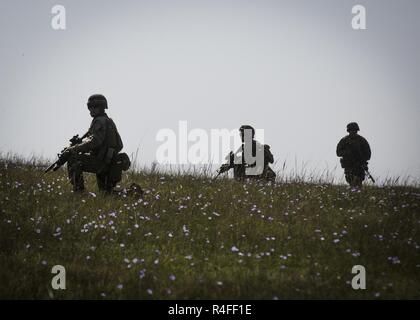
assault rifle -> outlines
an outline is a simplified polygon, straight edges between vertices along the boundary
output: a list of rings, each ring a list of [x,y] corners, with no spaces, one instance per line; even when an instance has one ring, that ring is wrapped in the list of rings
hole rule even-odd
[[[45,173],[46,173],[52,170],[52,171],[56,171],[62,166],[69,160],[71,154],[67,147],[65,147],[58,155],[57,153],[58,158],[55,162],[50,165],[45,171]],[[85,134],[84,136],[80,138],[78,134],[72,137],[69,141],[70,141],[70,145],[71,147],[81,143],[83,138],[88,134]]]

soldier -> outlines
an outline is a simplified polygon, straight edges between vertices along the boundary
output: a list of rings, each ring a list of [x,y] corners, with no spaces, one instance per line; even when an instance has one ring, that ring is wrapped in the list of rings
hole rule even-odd
[[[347,125],[347,129],[348,135],[341,139],[337,146],[336,153],[338,157],[341,157],[340,161],[341,165],[344,170],[346,180],[352,188],[359,189],[362,187],[362,182],[364,181],[368,163],[367,161],[371,159],[371,150],[367,140],[356,133],[360,130],[357,123],[353,122]]]
[[[230,152],[227,158],[228,163],[222,165],[219,170],[219,174],[227,171],[232,168],[234,169],[234,178],[237,180],[243,180],[247,178],[255,180],[263,180],[274,183],[276,175],[274,171],[269,166],[269,164],[274,162],[273,154],[271,153],[269,145],[263,145],[255,140],[255,129],[248,125],[243,125],[239,128],[242,143],[239,149],[234,153]],[[264,155],[263,163],[259,164],[257,160],[251,164],[247,164],[245,158],[245,143],[246,131],[251,134],[252,144],[252,157],[256,157],[258,153]],[[262,172],[258,174],[247,174],[246,169],[248,168],[253,169],[257,172]]]
[[[99,190],[110,193],[116,185],[121,179],[122,170],[127,170],[130,165],[130,161],[128,157],[125,153],[118,154],[123,147],[123,143],[113,120],[108,117],[105,111],[108,107],[106,98],[102,95],[96,94],[89,97],[87,104],[90,114],[93,119],[89,129],[79,144],[66,148],[70,155],[67,165],[69,179],[75,192],[80,192],[84,191],[84,185],[83,172],[95,173]]]

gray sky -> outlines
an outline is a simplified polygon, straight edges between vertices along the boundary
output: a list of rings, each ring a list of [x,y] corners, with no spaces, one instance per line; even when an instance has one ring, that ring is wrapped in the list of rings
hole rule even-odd
[[[124,150],[129,154],[140,148],[140,164],[150,164],[160,143],[155,138],[159,129],[170,128],[177,130],[179,121],[187,120],[189,128],[238,128],[242,123],[265,129],[265,143],[269,143],[280,168],[285,161],[292,168],[295,160],[307,162],[308,167],[322,169],[340,166],[334,150],[338,141],[344,134],[347,122],[357,121],[372,147],[371,171],[377,176],[411,175],[420,179],[420,146],[418,142],[420,115],[420,2],[416,0],[394,1],[312,1],[123,1],[31,1],[1,0],[0,5],[0,151],[28,155],[33,154],[53,157],[74,133],[85,133],[91,120],[86,107],[86,100],[91,93],[103,93],[109,100],[108,113],[117,124],[125,145]],[[356,31],[351,28],[352,5],[363,4],[367,11],[367,30]],[[51,29],[51,8],[57,4],[65,5],[67,30],[59,31]],[[343,176],[340,167],[335,175]]]

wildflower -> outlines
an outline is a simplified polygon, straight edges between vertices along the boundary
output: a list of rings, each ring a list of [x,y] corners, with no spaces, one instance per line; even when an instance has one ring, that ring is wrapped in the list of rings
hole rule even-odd
[[[239,250],[236,246],[232,246],[231,251],[234,252],[238,252]]]
[[[394,264],[399,264],[401,263],[398,257],[397,256],[393,257],[392,256],[388,257],[388,259],[389,260]]]
[[[169,278],[172,282],[173,281],[176,279],[175,275],[170,275]]]
[[[117,289],[121,290],[122,288],[123,290],[123,284],[118,284],[117,287]]]
[[[143,279],[145,277],[146,273],[146,269],[143,269],[139,271],[139,275],[140,279]]]

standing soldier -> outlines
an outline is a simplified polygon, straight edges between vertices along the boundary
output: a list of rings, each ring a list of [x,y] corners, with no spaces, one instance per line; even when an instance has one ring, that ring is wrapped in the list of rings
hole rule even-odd
[[[218,172],[218,174],[224,173],[232,168],[234,169],[234,178],[238,180],[243,180],[247,178],[257,180],[263,180],[271,182],[275,181],[276,174],[269,166],[269,164],[274,162],[273,154],[271,153],[269,145],[263,145],[255,140],[255,129],[248,125],[243,125],[239,128],[242,143],[240,148],[234,153],[230,152],[227,158],[228,162],[222,165]],[[259,163],[259,161],[249,164],[246,163],[245,152],[245,148],[247,149],[248,145],[245,147],[246,142],[245,139],[245,131],[250,132],[252,139],[252,157],[256,157],[259,155],[263,155],[262,163]],[[247,168],[256,170],[254,172],[261,172],[258,174],[247,174],[246,170]]]
[[[340,161],[341,165],[344,170],[346,180],[352,188],[360,189],[365,178],[366,171],[368,170],[368,161],[371,157],[371,150],[367,140],[357,133],[360,129],[357,123],[352,122],[347,125],[347,131],[349,134],[341,139],[337,146],[336,153],[338,157],[341,157]]]
[[[108,107],[106,98],[102,95],[96,94],[89,97],[87,104],[88,109],[93,120],[88,131],[77,145],[66,148],[70,155],[68,162],[68,176],[75,192],[80,192],[84,191],[84,185],[83,172],[95,173],[99,190],[110,193],[116,185],[121,179],[122,170],[127,170],[130,165],[130,161],[128,157],[125,153],[118,154],[123,147],[123,143],[113,120],[108,117],[105,111]]]

